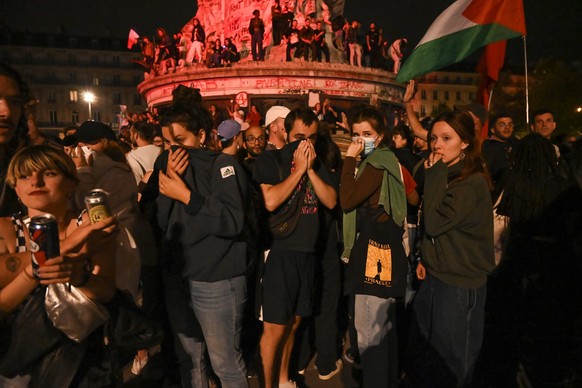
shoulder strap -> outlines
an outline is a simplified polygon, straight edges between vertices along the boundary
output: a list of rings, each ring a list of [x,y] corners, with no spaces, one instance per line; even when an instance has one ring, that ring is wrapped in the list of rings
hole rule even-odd
[[[16,249],[18,253],[26,252],[27,250],[26,241],[23,222],[20,218],[16,216],[12,216],[11,219],[14,226],[16,237]]]
[[[277,168],[278,172],[278,175],[281,182],[283,179],[283,164],[282,157],[279,150],[275,150],[273,151],[276,159]]]

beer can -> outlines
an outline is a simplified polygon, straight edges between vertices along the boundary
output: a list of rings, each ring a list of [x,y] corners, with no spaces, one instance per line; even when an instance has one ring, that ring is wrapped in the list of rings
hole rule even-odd
[[[85,202],[88,213],[91,223],[96,223],[107,218],[111,216],[109,208],[107,204],[107,194],[104,190],[98,189],[94,189],[88,193],[85,197]]]
[[[30,248],[32,259],[33,275],[38,278],[38,269],[45,265],[46,260],[56,257],[60,255],[60,250],[58,224],[56,218],[50,214],[44,214],[38,216],[32,217],[29,226],[30,244]]]

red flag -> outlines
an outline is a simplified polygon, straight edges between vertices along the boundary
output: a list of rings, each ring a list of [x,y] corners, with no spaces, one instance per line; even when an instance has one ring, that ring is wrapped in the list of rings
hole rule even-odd
[[[489,101],[490,95],[495,83],[499,78],[499,73],[504,63],[507,41],[501,41],[492,43],[486,46],[483,54],[477,66],[477,70],[481,75],[481,82],[477,93],[478,99],[485,107],[489,112]],[[482,132],[482,138],[488,138],[488,122],[483,125]]]
[[[127,48],[131,50],[132,48],[138,41],[139,36],[135,30],[131,29],[130,29],[129,33],[128,38]]]

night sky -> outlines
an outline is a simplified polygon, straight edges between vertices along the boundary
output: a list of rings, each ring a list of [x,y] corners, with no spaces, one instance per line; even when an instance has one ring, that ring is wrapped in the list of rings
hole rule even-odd
[[[59,0],[55,1],[37,0],[0,0],[0,23],[14,30],[29,30],[35,32],[59,32],[63,26],[69,34],[102,36],[108,34],[119,37],[125,37],[131,27],[141,35],[152,35],[156,27],[164,27],[170,32],[178,31],[196,12],[196,0]],[[582,33],[580,27],[582,19],[582,0],[525,0],[526,23],[528,32],[527,43],[529,62],[534,62],[541,57],[551,57],[564,59],[568,61],[582,61]],[[356,19],[362,23],[366,32],[371,20],[384,29],[384,37],[390,40],[407,36],[412,49],[424,34],[432,22],[453,1],[449,0],[346,0],[345,18]],[[508,46],[507,64],[516,65],[523,63],[523,44],[520,39],[513,39]]]

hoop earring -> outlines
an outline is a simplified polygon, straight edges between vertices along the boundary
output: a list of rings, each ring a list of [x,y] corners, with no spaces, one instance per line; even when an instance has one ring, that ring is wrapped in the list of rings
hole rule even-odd
[[[465,156],[466,156],[463,150],[460,155],[460,160],[464,160]]]

